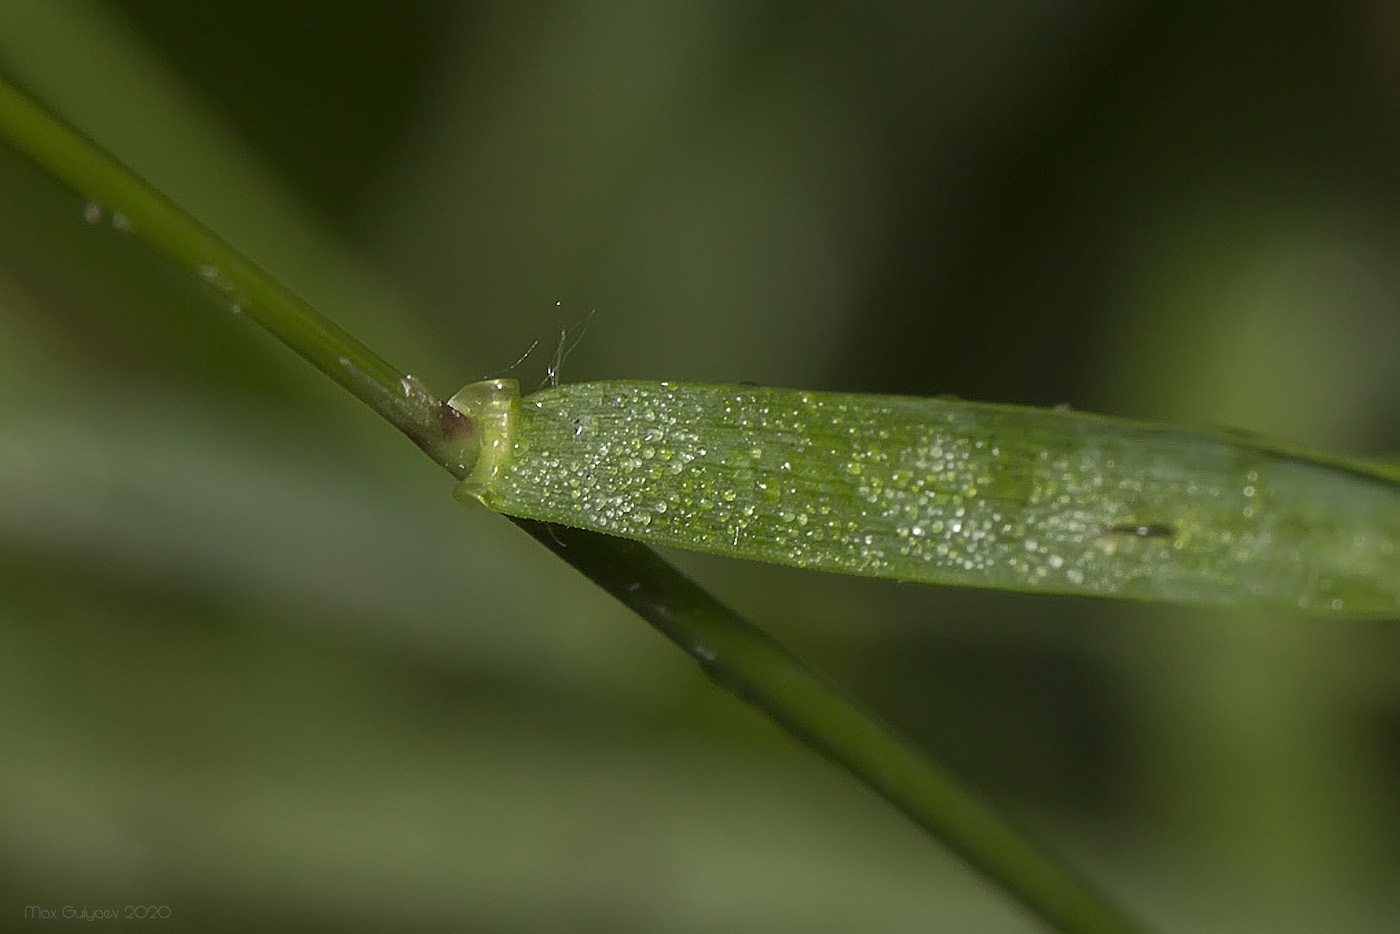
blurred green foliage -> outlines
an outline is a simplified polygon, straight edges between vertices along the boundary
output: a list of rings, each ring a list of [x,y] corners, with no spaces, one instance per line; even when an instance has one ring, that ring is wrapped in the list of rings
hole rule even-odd
[[[564,378],[664,378],[962,396],[1258,430],[1313,447],[1380,456],[1400,451],[1400,21],[1390,4],[788,4],[179,4],[134,0],[118,5],[38,1],[0,5],[0,67],[382,353],[444,390],[502,370],[539,339],[518,376],[538,380],[560,327],[596,314]],[[497,517],[451,506],[449,481],[383,425],[217,301],[190,270],[173,269],[13,154],[0,149],[0,809],[0,918],[21,918],[25,905],[169,904],[181,928],[663,931],[1030,930],[1029,922],[859,787],[707,684],[684,658]],[[1163,930],[1391,931],[1400,915],[1400,633],[1392,623],[1328,623],[894,586],[678,554],[692,572],[840,684],[982,787]]]

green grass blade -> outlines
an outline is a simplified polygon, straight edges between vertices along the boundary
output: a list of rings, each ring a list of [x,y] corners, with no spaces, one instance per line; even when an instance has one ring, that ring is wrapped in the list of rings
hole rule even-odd
[[[883,578],[1020,591],[1078,594],[1163,602],[1377,616],[1400,614],[1400,483],[1378,468],[1300,455],[1257,440],[1061,411],[933,399],[826,393],[751,387],[602,382],[556,386],[523,399],[488,469],[465,480],[458,493],[504,513],[729,556]],[[468,412],[480,409],[469,387],[451,403]]]

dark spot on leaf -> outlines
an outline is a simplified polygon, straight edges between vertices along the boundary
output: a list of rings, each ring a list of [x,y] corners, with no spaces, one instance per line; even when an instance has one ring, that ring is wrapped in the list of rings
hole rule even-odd
[[[443,402],[439,408],[439,416],[442,433],[445,440],[453,442],[460,442],[468,440],[476,431],[475,421]]]

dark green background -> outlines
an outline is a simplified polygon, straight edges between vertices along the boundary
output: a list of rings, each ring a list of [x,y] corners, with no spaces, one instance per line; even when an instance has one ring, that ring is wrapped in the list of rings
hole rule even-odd
[[[0,4],[0,67],[386,356],[447,393],[540,348],[514,372],[528,387],[541,380],[561,328],[592,318],[563,378],[660,378],[960,396],[1256,430],[1327,450],[1384,456],[1400,450],[1400,18],[1390,3],[901,3],[209,4],[142,2]],[[1033,931],[1026,919],[856,784],[708,685],[679,653],[497,517],[453,504],[449,480],[374,417],[250,325],[198,280],[102,221],[89,226],[77,198],[0,148],[0,925],[22,921],[24,906],[170,905],[178,930]],[[1400,631],[1394,622],[1323,622],[898,586],[676,555],[686,567],[858,698],[964,774],[1163,931],[1392,931],[1400,921]]]

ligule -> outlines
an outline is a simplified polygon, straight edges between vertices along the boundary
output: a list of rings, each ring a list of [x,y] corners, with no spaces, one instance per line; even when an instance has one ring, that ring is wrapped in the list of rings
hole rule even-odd
[[[1256,441],[1063,411],[945,400],[747,387],[634,382],[575,383],[546,389],[518,401],[508,380],[466,387],[451,403],[466,414],[493,413],[481,466],[458,489],[458,496],[507,514],[604,532],[632,539],[800,567],[928,583],[1210,605],[1279,607],[1314,612],[1385,616],[1400,613],[1400,484],[1381,472],[1295,455]]]

